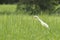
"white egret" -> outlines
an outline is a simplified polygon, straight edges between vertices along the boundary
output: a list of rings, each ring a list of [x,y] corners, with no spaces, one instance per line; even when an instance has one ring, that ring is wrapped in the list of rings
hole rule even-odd
[[[49,28],[48,24],[47,24],[38,17],[39,16],[34,16],[36,19],[37,17],[37,20],[42,24],[40,25],[47,27],[45,28]]]
[[[49,33],[51,33],[54,37],[55,35],[49,27],[48,24],[41,20],[38,16],[33,16],[38,19],[38,20],[42,25],[43,26],[44,26],[49,29],[49,31],[48,29]]]

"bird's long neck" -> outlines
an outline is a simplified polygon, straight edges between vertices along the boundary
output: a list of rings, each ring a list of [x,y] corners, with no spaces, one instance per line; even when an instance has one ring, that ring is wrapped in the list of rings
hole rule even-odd
[[[37,18],[42,24],[43,21],[38,17]]]

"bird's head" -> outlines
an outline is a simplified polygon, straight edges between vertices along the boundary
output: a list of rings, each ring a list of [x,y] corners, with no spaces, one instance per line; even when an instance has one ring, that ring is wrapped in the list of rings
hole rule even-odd
[[[36,18],[38,18],[38,16],[33,16]]]

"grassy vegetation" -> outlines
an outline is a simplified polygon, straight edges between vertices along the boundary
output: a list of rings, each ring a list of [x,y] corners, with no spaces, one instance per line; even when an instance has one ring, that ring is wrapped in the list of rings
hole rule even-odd
[[[49,16],[49,15],[38,15],[42,20],[45,21],[49,26],[51,30],[51,32],[49,30],[42,26],[38,21],[38,20],[33,17],[34,15],[23,15],[23,14],[19,14],[19,15],[13,15],[13,14],[10,14],[10,15],[0,15],[0,40],[60,40],[60,16],[51,15]],[[1,7],[1,9],[3,9],[3,10],[0,11],[4,11],[5,10],[6,11],[6,10],[8,10],[8,11],[10,10],[10,11],[12,11],[12,9],[15,10],[16,5],[12,5],[12,6],[11,5],[6,5],[6,8],[5,9],[3,9],[4,7]],[[10,8],[10,6],[12,7],[13,6],[13,8],[9,9]],[[9,6],[8,9],[6,9],[7,8],[7,6]],[[2,6],[1,4],[0,6]],[[5,6],[5,5],[4,6]],[[6,10],[5,9],[6,9]],[[9,10],[8,9],[9,9]]]
[[[12,5],[6,4],[8,5],[2,4],[4,5],[0,5],[0,12],[14,12],[16,9],[16,5]]]

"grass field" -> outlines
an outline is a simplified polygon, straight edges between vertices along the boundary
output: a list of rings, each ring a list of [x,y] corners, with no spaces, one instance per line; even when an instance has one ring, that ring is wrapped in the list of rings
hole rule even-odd
[[[17,15],[15,14],[15,15],[11,14],[10,15],[0,15],[0,40],[60,40],[60,16],[55,16],[55,15],[38,15],[39,17],[46,22],[49,26],[51,30],[51,32],[39,23],[37,19],[34,18],[33,16],[35,15],[23,15],[23,14],[19,14],[19,15]],[[0,9],[1,11],[4,11],[5,10],[5,11],[8,10],[8,11],[10,10],[10,11],[13,11],[11,10],[12,9],[15,10],[16,7],[16,5],[0,5],[0,8],[2,8]],[[1,6],[5,6],[8,7],[8,9],[6,9],[5,7],[1,7]],[[3,8],[5,8],[4,10]],[[11,8],[11,9],[9,9],[9,8]],[[1,9],[3,9],[3,10],[1,10]],[[13,6],[13,8],[12,7]],[[11,6],[11,7],[10,7]],[[9,9],[9,10],[8,10]]]
[[[0,5],[0,12],[14,12],[16,9],[16,5],[11,5],[7,4],[9,5],[2,4],[4,5]]]

